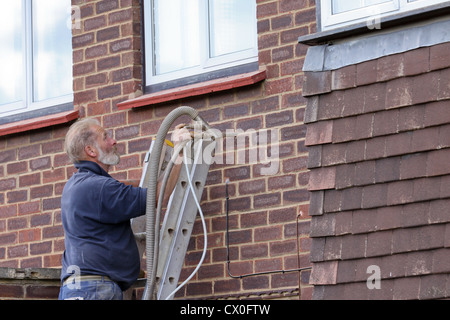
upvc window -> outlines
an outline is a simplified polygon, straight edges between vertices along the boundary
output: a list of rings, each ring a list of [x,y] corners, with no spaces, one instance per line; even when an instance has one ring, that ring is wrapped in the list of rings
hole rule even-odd
[[[3,1],[0,15],[0,117],[8,116],[69,103],[73,102],[72,81],[72,44],[71,21],[71,0],[14,0],[12,1]]]
[[[256,0],[152,0],[144,2],[145,38],[146,86],[176,81],[179,85],[184,83],[178,80],[194,77],[229,68],[256,62],[258,61],[256,18]]]
[[[363,22],[367,22],[368,26],[379,18],[406,12],[431,6],[437,4],[448,2],[448,0],[320,0],[321,31],[324,31]]]

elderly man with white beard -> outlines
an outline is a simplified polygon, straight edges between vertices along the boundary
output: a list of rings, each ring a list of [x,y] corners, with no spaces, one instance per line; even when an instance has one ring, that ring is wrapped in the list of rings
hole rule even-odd
[[[130,219],[146,214],[146,189],[138,187],[139,181],[120,182],[108,175],[109,167],[120,163],[120,156],[116,148],[117,143],[96,120],[87,118],[73,123],[66,136],[65,147],[67,154],[78,170],[67,182],[62,193],[61,206],[62,221],[65,233],[65,249],[62,260],[61,285],[59,299],[96,300],[123,299],[123,292],[136,281],[140,271],[140,262],[138,250],[130,224]],[[175,129],[172,135],[172,141],[176,145],[191,137],[188,130],[179,125]],[[177,181],[181,165],[174,165],[164,193],[170,195]],[[161,192],[158,184],[157,193]]]

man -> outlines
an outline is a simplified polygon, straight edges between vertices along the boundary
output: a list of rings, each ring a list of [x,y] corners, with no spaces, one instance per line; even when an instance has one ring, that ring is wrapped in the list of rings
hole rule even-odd
[[[96,120],[88,118],[75,122],[70,128],[66,136],[65,149],[78,171],[69,179],[64,188],[61,201],[62,219],[65,235],[65,250],[62,260],[62,284],[59,299],[123,299],[122,292],[129,288],[137,279],[140,269],[140,259],[129,219],[145,214],[146,206],[146,189],[138,187],[139,181],[132,181],[127,184],[117,181],[108,174],[110,166],[119,164],[120,157],[116,147],[117,143]],[[172,135],[172,141],[176,145],[186,139],[190,139],[190,133],[180,124],[175,129]],[[181,165],[174,166],[165,191],[166,199],[170,195],[177,181]],[[158,184],[157,192],[160,192]]]

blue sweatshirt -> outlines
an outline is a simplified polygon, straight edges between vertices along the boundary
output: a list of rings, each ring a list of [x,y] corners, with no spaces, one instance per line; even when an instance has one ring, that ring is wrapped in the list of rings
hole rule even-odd
[[[73,274],[74,267],[83,275],[102,275],[107,276],[118,284],[122,290],[128,289],[137,279],[140,269],[140,258],[130,223],[130,219],[145,214],[146,206],[146,189],[132,187],[119,182],[113,178],[96,163],[87,161],[74,164],[78,171],[69,179],[64,188],[61,201],[62,221],[65,233],[65,251],[63,255],[61,280],[63,281]]]

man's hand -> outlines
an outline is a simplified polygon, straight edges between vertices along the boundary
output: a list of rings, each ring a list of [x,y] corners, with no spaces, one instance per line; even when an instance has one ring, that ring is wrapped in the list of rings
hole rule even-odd
[[[173,132],[171,138],[172,143],[173,141],[174,146],[176,146],[182,142],[186,140],[188,140],[192,139],[192,135],[189,131],[185,126],[185,124],[180,124],[176,126]]]

